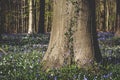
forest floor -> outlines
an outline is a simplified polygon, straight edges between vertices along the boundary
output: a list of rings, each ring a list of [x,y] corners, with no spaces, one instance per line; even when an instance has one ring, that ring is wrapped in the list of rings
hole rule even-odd
[[[40,52],[45,53],[46,50],[48,46],[50,35],[48,34],[34,34],[30,35],[24,34],[3,34],[2,36],[2,40],[0,42],[0,47],[8,53],[8,54],[13,53],[30,53],[34,51],[37,51],[39,53]]]
[[[34,51],[38,52],[36,53],[40,53],[42,52],[44,54],[46,52],[48,45],[50,37],[50,34],[34,34],[30,35],[24,34],[3,34],[2,37],[4,39],[0,40],[0,48],[1,48],[6,52],[9,54],[12,53],[16,53],[14,54],[21,53],[30,53]],[[116,57],[114,58],[120,57],[120,38],[115,38],[113,33],[107,32],[99,32],[98,35],[99,46],[102,54],[104,56],[109,57],[109,59],[111,59],[110,57]]]
[[[11,76],[15,77],[18,73],[20,76],[20,73],[16,71],[17,74],[11,74],[11,73],[15,71],[12,71],[12,69],[13,67],[13,70],[15,69],[14,66],[23,66],[25,71],[23,71],[24,74],[26,70],[26,72],[25,76],[29,71],[28,67],[35,70],[39,68],[30,67],[33,66],[38,65],[43,56],[47,49],[50,37],[50,34],[34,34],[30,35],[24,34],[3,34],[2,36],[2,40],[0,40],[0,48],[1,48],[9,55],[4,55],[0,53],[0,65],[2,72],[0,70],[0,78],[1,78],[1,73],[3,73],[4,73],[4,76],[2,75],[4,77],[8,77]],[[119,70],[120,64],[120,38],[118,38],[114,37],[114,34],[109,32],[98,32],[98,37],[99,45],[102,55],[104,59],[102,63],[102,64],[107,71],[108,69],[108,72],[104,72],[106,73],[101,76],[106,75],[110,75],[106,78],[109,80],[112,80],[111,77],[112,76],[115,78],[117,76],[118,77],[120,78],[120,68]],[[5,64],[6,65],[10,67],[11,67],[9,70],[8,67],[4,68]],[[34,62],[34,65],[33,63],[34,59],[36,61],[37,59],[37,62]],[[9,73],[5,73],[7,72],[9,72],[10,70],[11,72],[9,75]],[[118,80],[118,78],[114,79],[114,80]],[[111,73],[114,74],[114,75],[111,75],[110,76]],[[44,75],[45,78],[45,74],[41,74]],[[57,75],[58,73],[54,74]],[[115,74],[117,74],[116,76],[115,75]],[[27,63],[26,61],[27,59]],[[26,77],[25,79],[27,79]],[[35,73],[36,75],[36,72]]]

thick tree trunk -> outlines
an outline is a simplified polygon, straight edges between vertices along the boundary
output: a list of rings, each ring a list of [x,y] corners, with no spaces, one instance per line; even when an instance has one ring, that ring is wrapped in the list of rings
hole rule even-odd
[[[90,67],[96,56],[95,54],[96,50],[95,49],[96,44],[98,47],[98,43],[97,43],[95,44],[94,41],[97,42],[97,41],[96,33],[92,33],[95,32],[96,32],[94,27],[96,26],[92,23],[96,21],[95,20],[93,15],[96,15],[91,13],[96,11],[92,9],[92,8],[96,7],[91,5],[95,5],[91,2],[95,0],[90,1],[88,0],[78,0],[74,1],[70,0],[55,0],[54,3],[53,21],[51,36],[49,46],[47,51],[43,59],[45,69],[46,68],[57,68],[67,65],[75,64],[82,68]],[[100,62],[101,57],[100,53],[97,58],[99,58],[98,62],[99,60]]]
[[[117,8],[116,19],[116,23],[117,29],[115,35],[116,37],[120,37],[120,3],[119,5],[120,1],[120,0],[116,0]]]

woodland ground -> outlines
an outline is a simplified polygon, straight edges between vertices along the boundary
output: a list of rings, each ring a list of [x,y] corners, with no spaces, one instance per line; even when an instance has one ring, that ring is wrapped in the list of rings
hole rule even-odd
[[[47,72],[44,72],[41,67],[43,66],[40,63],[41,60],[44,55],[44,54],[47,49],[49,41],[50,35],[48,34],[35,34],[31,35],[23,34],[3,34],[2,36],[3,40],[0,41],[0,47],[5,50],[8,54],[3,56],[1,52],[0,57],[0,80],[119,80],[120,78],[120,38],[118,38],[114,37],[114,33],[106,32],[99,32],[98,35],[98,39],[101,52],[103,57],[103,61],[102,62],[98,64],[94,63],[94,66],[92,67],[99,66],[100,71],[90,70],[87,71],[76,67],[75,65],[69,66],[64,67],[59,70],[55,69],[51,70],[47,70]]]

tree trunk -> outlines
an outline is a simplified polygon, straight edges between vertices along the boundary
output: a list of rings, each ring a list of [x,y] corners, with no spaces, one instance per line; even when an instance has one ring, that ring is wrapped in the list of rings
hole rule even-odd
[[[52,0],[48,0],[47,2],[46,0],[45,7],[45,32],[47,32],[47,33],[51,31],[52,22],[52,18],[53,6],[53,1]]]
[[[106,4],[105,5],[105,13],[106,16],[105,19],[106,17],[105,21],[106,19],[105,23],[106,21],[105,26],[105,31],[109,31],[109,22],[108,24],[109,20],[109,9],[108,4],[108,0],[105,0]]]
[[[2,35],[1,34],[5,33],[4,32],[4,29],[5,25],[4,27],[5,20],[5,16],[4,18],[5,14],[5,9],[4,11],[5,7],[4,9],[5,5],[4,7],[5,3],[3,0],[1,0],[0,4],[0,39],[2,39]]]
[[[105,0],[100,0],[100,24],[99,22],[100,26],[100,31],[105,31]]]
[[[115,35],[116,37],[120,37],[120,3],[119,5],[120,1],[120,0],[116,0],[117,8],[116,19],[116,23],[117,29]]]
[[[29,23],[28,32],[29,34],[33,32],[32,27],[33,26],[32,23],[32,0],[29,0]]]
[[[39,22],[38,26],[39,24],[38,29],[38,33],[44,33],[45,31],[44,21],[45,19],[44,15],[45,13],[45,0],[40,0],[40,9],[39,18]]]
[[[53,21],[51,35],[49,46],[47,51],[43,59],[44,67],[47,68],[59,68],[65,65],[68,65],[75,64],[82,68],[86,68],[91,67],[92,63],[95,59],[95,57],[97,61],[100,61],[101,57],[101,55],[97,53],[97,59],[95,53],[97,52],[96,49],[97,48],[97,49],[99,53],[98,44],[98,43],[94,44],[96,43],[93,43],[98,41],[97,40],[96,33],[94,33],[96,28],[95,27],[95,2],[94,0],[88,1],[90,0],[74,0],[76,1],[68,0],[55,0],[54,2]],[[95,46],[97,44],[97,46],[96,48]]]
[[[2,13],[1,15],[2,11],[2,5],[1,7],[2,3],[1,1],[0,4],[0,41],[2,38],[1,34],[2,28],[2,18],[1,20],[2,17]]]

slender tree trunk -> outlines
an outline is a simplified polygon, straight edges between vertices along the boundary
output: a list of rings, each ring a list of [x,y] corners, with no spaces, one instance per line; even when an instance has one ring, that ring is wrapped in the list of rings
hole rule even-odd
[[[82,68],[87,68],[92,66],[92,62],[96,59],[98,61],[102,60],[101,59],[101,55],[100,53],[94,54],[98,51],[99,53],[99,49],[98,43],[94,43],[97,42],[95,23],[95,0],[78,0],[74,1],[68,0],[56,0],[54,1],[53,22],[51,34],[49,46],[47,51],[43,59],[44,67],[47,68],[57,68],[67,65],[75,64]],[[96,49],[97,47],[97,50]]]
[[[0,13],[0,26],[1,29],[1,24],[2,18],[1,20],[2,16],[1,18],[2,14]],[[2,3],[0,1],[0,12],[3,10],[2,9],[1,3],[2,5]]]
[[[100,29],[100,24],[99,26],[100,22],[100,0],[96,0],[96,7],[95,5],[96,11],[96,21],[97,31],[101,30]]]
[[[50,32],[51,30],[52,22],[52,18],[53,6],[53,1],[51,0],[47,1],[46,0],[45,7],[45,32]]]
[[[105,25],[106,29],[105,27],[105,31],[109,31],[109,22],[108,24],[109,20],[109,9],[108,4],[108,0],[106,0],[105,8],[105,12],[106,18],[105,16],[106,20],[105,23],[106,21]]]
[[[25,1],[21,0],[21,33],[25,32],[24,31],[24,2]]]
[[[49,9],[49,4],[50,0],[46,1],[48,2],[45,2],[45,25],[44,29],[45,27],[45,32],[47,32],[47,29],[49,25],[48,22],[49,24],[49,19],[48,21],[49,17],[49,12],[50,14]]]
[[[1,33],[2,35],[5,31],[4,32],[5,22],[5,4],[4,0],[1,0],[0,5],[0,39],[2,39]]]
[[[45,0],[40,0],[40,9],[39,18],[39,22],[38,26],[39,24],[38,29],[38,33],[45,33],[45,28],[44,24],[45,16],[44,18],[45,10]]]
[[[117,8],[116,19],[116,23],[117,29],[115,35],[116,37],[120,37],[120,3],[119,5],[120,1],[120,0],[116,0]]]
[[[105,31],[105,0],[100,0],[100,24],[99,22],[100,26],[100,31]]]
[[[97,24],[96,19],[96,5],[95,0],[93,0],[89,2],[90,4],[91,9],[90,7],[91,11],[91,24],[90,22],[92,30],[91,33],[92,31],[92,40],[94,41],[92,41],[94,49],[94,53],[95,61],[99,63],[102,59],[102,56],[99,48],[99,44],[97,38],[97,29],[96,22]]]
[[[28,19],[29,21],[28,17],[30,17],[26,15],[25,20],[25,31],[27,34],[28,30]],[[29,1],[25,0],[25,6],[26,6],[25,10],[25,14],[29,14],[27,12],[28,10],[27,5],[28,7],[28,2]]]
[[[20,15],[21,3],[20,1],[16,1],[18,2],[18,7],[17,12],[18,10],[17,19],[17,23],[18,21],[17,26],[17,31],[19,34],[20,30],[20,17],[21,19]]]
[[[50,5],[49,4],[48,9],[50,13],[49,17],[48,18],[48,23],[47,32],[51,32],[52,22],[53,13],[52,15],[53,9],[53,0],[51,0],[49,1]]]
[[[32,26],[33,26],[32,23],[32,19],[33,21],[32,16],[32,0],[29,0],[29,21],[28,32],[29,34],[33,33]]]
[[[37,9],[36,5],[37,1],[35,0],[33,2],[33,13],[34,17],[33,18],[34,22],[33,20],[34,25],[33,23],[34,29],[35,34],[36,32],[36,26],[37,28],[36,21],[37,21],[36,18],[36,9]]]

